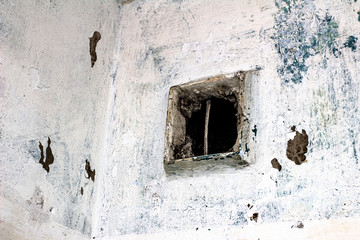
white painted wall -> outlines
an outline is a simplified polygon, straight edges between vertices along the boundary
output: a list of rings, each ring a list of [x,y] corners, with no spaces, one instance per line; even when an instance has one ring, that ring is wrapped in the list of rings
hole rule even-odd
[[[118,27],[119,11],[117,3],[113,1],[26,1],[1,1],[0,39],[1,95],[1,154],[0,177],[1,185],[0,192],[1,202],[8,201],[31,214],[35,210],[44,215],[46,220],[44,224],[55,223],[73,229],[87,235],[91,234],[91,228],[93,216],[93,206],[96,200],[94,187],[97,182],[95,176],[95,183],[86,178],[85,159],[89,160],[92,168],[99,169],[104,158],[105,147],[104,142],[109,86],[112,80],[112,70],[115,48],[115,36]],[[55,160],[48,174],[38,162],[40,158],[39,140],[46,150],[48,136],[52,142],[51,146]],[[97,46],[98,60],[92,69],[89,51],[89,39],[96,30],[103,35]],[[7,210],[15,215],[19,213],[2,208],[1,219],[3,223]],[[9,221],[14,228],[19,227],[17,221]],[[40,230],[51,231],[51,227]],[[83,186],[83,195],[79,192]],[[38,188],[38,197],[35,193]]]
[[[297,1],[289,7],[268,0],[245,1],[225,0],[217,1],[127,1],[118,8],[115,2],[48,3],[26,2],[16,4],[7,2],[2,4],[1,53],[2,100],[1,107],[1,167],[2,197],[24,208],[38,186],[45,198],[43,212],[55,206],[57,212],[49,214],[52,221],[100,239],[116,239],[123,235],[138,235],[143,239],[163,236],[192,236],[198,228],[205,233],[196,236],[207,239],[206,229],[217,229],[216,239],[233,239],[233,229],[263,223],[258,230],[246,227],[242,236],[249,238],[264,237],[269,225],[279,230],[297,221],[304,221],[306,232],[299,235],[292,230],[284,231],[282,237],[299,236],[305,238],[318,236],[316,231],[306,230],[306,226],[318,227],[318,220],[325,225],[344,222],[350,234],[354,235],[360,211],[359,177],[360,67],[359,42],[349,44],[350,36],[359,38],[360,24],[357,13],[360,9],[360,3],[348,0],[312,1]],[[164,171],[163,162],[168,91],[171,86],[219,74],[253,69],[257,66],[263,68],[252,84],[252,106],[249,118],[250,126],[257,126],[257,135],[249,142],[250,150],[247,160],[255,163],[241,170],[225,168],[220,171],[208,171],[185,177],[167,177]],[[287,141],[295,135],[289,130],[292,125],[308,133],[310,141],[306,164],[296,165],[286,157]],[[51,137],[55,160],[48,175],[38,162],[39,157],[38,140],[45,144],[47,136]],[[88,49],[88,39],[96,29],[103,35],[97,47],[98,60],[91,70]],[[89,159],[96,171],[95,184],[85,178],[85,159]],[[283,168],[281,173],[271,167],[270,160],[277,157]],[[249,219],[253,212],[259,212],[259,221],[255,223]],[[80,187],[84,187],[84,196],[80,195]],[[255,205],[249,210],[247,204]]]

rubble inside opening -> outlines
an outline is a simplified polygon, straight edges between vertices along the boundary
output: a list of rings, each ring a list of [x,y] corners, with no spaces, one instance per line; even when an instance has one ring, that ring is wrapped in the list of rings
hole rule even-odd
[[[165,162],[170,163],[177,159],[181,159],[194,158],[198,156],[205,156],[213,154],[238,152],[239,148],[240,130],[243,123],[241,103],[241,87],[245,76],[244,72],[239,72],[230,76],[221,76],[181,85],[175,86],[170,89],[167,129],[167,150]]]

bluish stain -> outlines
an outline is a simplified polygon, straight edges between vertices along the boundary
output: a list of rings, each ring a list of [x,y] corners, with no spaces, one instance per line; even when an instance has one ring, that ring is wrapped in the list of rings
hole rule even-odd
[[[358,20],[360,23],[360,11],[357,12],[358,16]]]
[[[301,83],[308,69],[306,62],[308,58],[317,54],[322,53],[327,49],[337,58],[341,53],[338,49],[337,45],[338,31],[338,25],[334,19],[328,13],[323,19],[315,13],[315,6],[311,0],[304,1],[296,0],[276,0],[275,4],[278,9],[275,19],[275,24],[274,28],[276,32],[272,38],[273,38],[282,63],[277,68],[278,73],[285,83],[293,82],[294,83]]]
[[[356,50],[356,43],[358,39],[358,38],[353,36],[349,36],[348,40],[346,40],[348,41],[344,43],[344,47],[346,47],[351,48],[351,49],[354,53]]]
[[[353,149],[353,154],[355,159],[355,163],[358,164],[359,162],[359,161],[356,149],[356,140],[354,131],[352,129],[348,129],[349,133],[349,136],[352,140],[353,139],[352,145]]]
[[[248,153],[250,150],[247,145],[247,142],[245,145],[245,153]]]
[[[135,182],[135,185],[140,186],[141,186],[141,184],[137,179]]]
[[[247,221],[246,216],[245,218],[245,213],[243,212],[239,212],[238,211],[237,216],[234,220],[233,224],[236,225],[244,225]]]
[[[356,149],[356,145],[355,140],[352,142],[354,154],[356,164],[358,164],[359,161]]]
[[[280,216],[279,202],[270,202],[265,205],[261,206],[259,206],[259,212],[261,216],[261,218],[265,221],[267,221],[278,220]]]
[[[147,53],[146,52],[145,60],[148,57],[149,53],[152,55],[155,68],[159,70],[161,72],[163,71],[165,58],[162,55],[161,57],[161,53],[163,49],[161,47],[155,48],[150,47]]]

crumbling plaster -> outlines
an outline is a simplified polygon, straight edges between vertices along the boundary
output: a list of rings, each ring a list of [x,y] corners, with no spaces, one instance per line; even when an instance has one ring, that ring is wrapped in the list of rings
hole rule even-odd
[[[14,204],[12,210],[1,209],[2,222],[13,224],[17,219],[3,217],[22,208],[38,207],[51,221],[98,239],[138,238],[187,236],[208,239],[209,231],[216,229],[215,239],[231,239],[239,235],[253,240],[271,233],[271,227],[278,229],[289,228],[298,221],[304,221],[304,229],[284,230],[279,238],[293,236],[307,238],[319,236],[319,224],[334,230],[333,224],[344,224],[351,236],[355,235],[360,212],[359,165],[360,107],[359,88],[360,65],[359,42],[353,40],[360,37],[359,2],[348,0],[291,1],[269,0],[243,1],[228,0],[216,1],[112,1],[69,2],[23,1],[19,3],[1,2],[1,87],[1,197]],[[248,121],[251,128],[256,125],[256,135],[249,139],[248,148],[245,159],[252,164],[240,169],[223,167],[170,177],[164,171],[164,155],[168,94],[171,86],[222,74],[261,69],[251,84]],[[286,157],[287,142],[296,135],[291,129],[294,124],[299,132],[306,131],[309,143],[304,164],[297,165]],[[44,144],[50,136],[54,160],[48,174],[38,162],[40,158],[39,140]],[[89,39],[96,30],[102,35],[96,47],[97,61],[92,69],[89,51]],[[85,168],[86,158],[96,170],[95,182],[89,180]],[[272,167],[271,162],[275,157],[281,165],[281,171]],[[258,213],[257,221],[252,221],[254,213]],[[56,211],[48,213],[52,206]]]

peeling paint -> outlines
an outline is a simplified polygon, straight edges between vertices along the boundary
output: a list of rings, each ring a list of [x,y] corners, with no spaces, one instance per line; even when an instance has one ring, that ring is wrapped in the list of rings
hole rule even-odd
[[[87,178],[91,178],[91,179],[94,183],[95,177],[95,169],[91,170],[91,167],[89,162],[86,158],[86,164],[85,169],[88,175]]]
[[[302,133],[299,133],[297,130],[294,139],[288,141],[287,146],[286,154],[289,159],[295,162],[295,164],[299,165],[306,161],[306,157],[305,155],[308,151],[307,147],[309,142],[308,140],[308,136],[305,130],[302,130]]]
[[[90,39],[90,44],[89,42],[90,48],[91,64],[91,66],[92,68],[97,60],[97,58],[96,47],[98,42],[101,38],[101,34],[97,31],[95,31]]]
[[[46,149],[46,158],[44,162],[44,159],[43,146],[40,141],[39,143],[39,147],[41,152],[41,157],[39,161],[40,165],[41,163],[43,167],[49,174],[50,169],[49,165],[52,164],[53,164],[54,160],[54,155],[53,157],[52,151],[50,146],[51,142],[50,138],[48,138],[48,145]]]
[[[282,167],[276,158],[275,158],[271,160],[272,167],[278,170],[279,171],[281,171]]]

